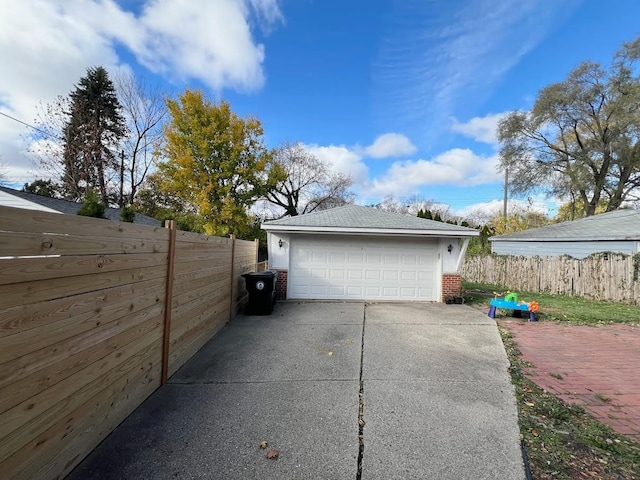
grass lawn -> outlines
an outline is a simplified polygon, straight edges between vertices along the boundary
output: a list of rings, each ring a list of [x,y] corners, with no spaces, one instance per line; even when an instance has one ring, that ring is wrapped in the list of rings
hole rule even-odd
[[[640,445],[627,437],[618,434],[609,427],[597,421],[581,407],[567,404],[552,394],[541,389],[522,372],[527,366],[507,328],[499,328],[511,365],[509,370],[515,388],[521,434],[528,457],[533,478],[537,480],[594,478],[601,479],[640,479]],[[535,300],[540,304],[539,321],[558,321],[562,323],[600,325],[617,323],[640,324],[640,308],[628,305],[559,295],[519,292],[520,300],[529,301]],[[465,302],[479,308],[488,308],[490,299],[494,297],[493,292],[505,292],[504,286],[464,283]],[[511,311],[497,310],[502,316],[510,315]]]
[[[640,324],[640,308],[636,306],[605,301],[598,301],[575,297],[542,293],[518,292],[521,301],[535,301],[539,303],[540,309],[537,313],[538,319],[542,321],[557,321],[575,324],[604,324],[623,323]],[[505,288],[500,286],[463,282],[465,302],[472,305],[488,307],[490,299],[494,297],[493,292],[506,292]],[[508,315],[504,310],[498,310],[499,315]]]

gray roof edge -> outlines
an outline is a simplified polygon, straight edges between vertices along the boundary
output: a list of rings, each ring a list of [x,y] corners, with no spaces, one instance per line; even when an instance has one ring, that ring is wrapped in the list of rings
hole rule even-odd
[[[463,236],[477,236],[476,229],[448,223],[425,219],[420,219],[412,215],[405,215],[360,205],[345,205],[331,209],[313,212],[299,216],[287,217],[263,222],[261,226],[264,230],[288,228],[292,230],[305,230],[309,231],[315,228],[328,229],[352,229],[356,231],[363,231],[371,229],[390,232],[397,232],[403,230],[413,231],[417,230],[444,232],[455,232]],[[350,224],[335,220],[343,210],[351,210],[350,214],[354,215],[354,209],[357,215],[359,210],[366,212],[367,218],[371,218],[372,213],[380,218],[379,222],[375,220],[366,225]],[[324,223],[322,220],[314,225],[313,219],[318,217],[326,217]],[[406,225],[398,224],[398,220]],[[413,221],[414,225],[406,224]],[[393,222],[397,224],[392,227]]]
[[[609,236],[605,237],[599,236],[571,237],[541,238],[543,237],[524,237],[510,238],[506,235],[493,237],[488,238],[490,242],[571,242],[594,241],[640,241],[640,236]]]
[[[351,234],[390,235],[402,235],[404,230],[404,235],[418,236],[447,237],[458,238],[479,236],[480,232],[473,229],[463,230],[446,229],[438,230],[414,229],[371,227],[320,227],[289,225],[266,225],[262,224],[261,228],[267,231],[274,231],[285,233],[300,233],[336,235]]]
[[[521,231],[495,236],[488,239],[491,241],[579,241],[602,240],[629,240],[636,239],[635,234],[621,234],[600,233],[613,221],[621,221],[620,219],[631,216],[634,220],[636,224],[640,215],[640,210],[634,209],[620,209],[612,211],[568,221],[546,225]],[[591,234],[577,235],[573,232],[566,232],[566,229],[577,228],[590,229]],[[593,233],[594,230],[601,230],[597,233]]]

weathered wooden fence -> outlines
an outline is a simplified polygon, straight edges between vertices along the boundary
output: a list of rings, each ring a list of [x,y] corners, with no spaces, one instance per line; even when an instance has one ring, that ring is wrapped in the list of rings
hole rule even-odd
[[[241,274],[257,268],[257,242],[212,237],[174,230],[173,224],[160,228],[42,212],[0,207],[0,478],[46,479],[63,477],[210,338],[237,312],[246,294]]]
[[[472,255],[465,258],[462,269],[462,276],[466,281],[499,285],[515,290],[571,295],[601,300],[608,300],[633,304],[640,304],[640,283],[638,279],[638,260],[632,256],[620,254],[597,254],[581,260],[566,256],[558,257],[529,257],[494,255],[476,256]]]

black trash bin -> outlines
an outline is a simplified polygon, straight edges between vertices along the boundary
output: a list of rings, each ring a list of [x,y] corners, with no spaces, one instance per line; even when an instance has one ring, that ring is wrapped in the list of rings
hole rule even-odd
[[[276,288],[277,272],[272,270],[267,270],[262,272],[256,272],[248,273],[241,275],[245,278],[246,286],[249,296],[248,302],[245,307],[245,315],[270,315],[276,302]]]

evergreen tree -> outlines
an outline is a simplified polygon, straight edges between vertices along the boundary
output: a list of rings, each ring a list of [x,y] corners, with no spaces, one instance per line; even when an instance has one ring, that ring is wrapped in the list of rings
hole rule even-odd
[[[64,128],[64,167],[63,184],[67,198],[75,200],[83,199],[88,188],[96,188],[99,192],[101,202],[108,207],[110,195],[109,180],[120,168],[117,158],[117,151],[120,140],[126,135],[127,130],[113,83],[109,78],[107,71],[102,66],[87,69],[87,75],[81,79],[75,89],[69,96],[71,105],[68,120]]]
[[[105,214],[106,208],[100,200],[98,196],[93,189],[88,189],[86,192],[85,199],[83,203],[77,213],[77,215],[84,216],[106,219]]]

